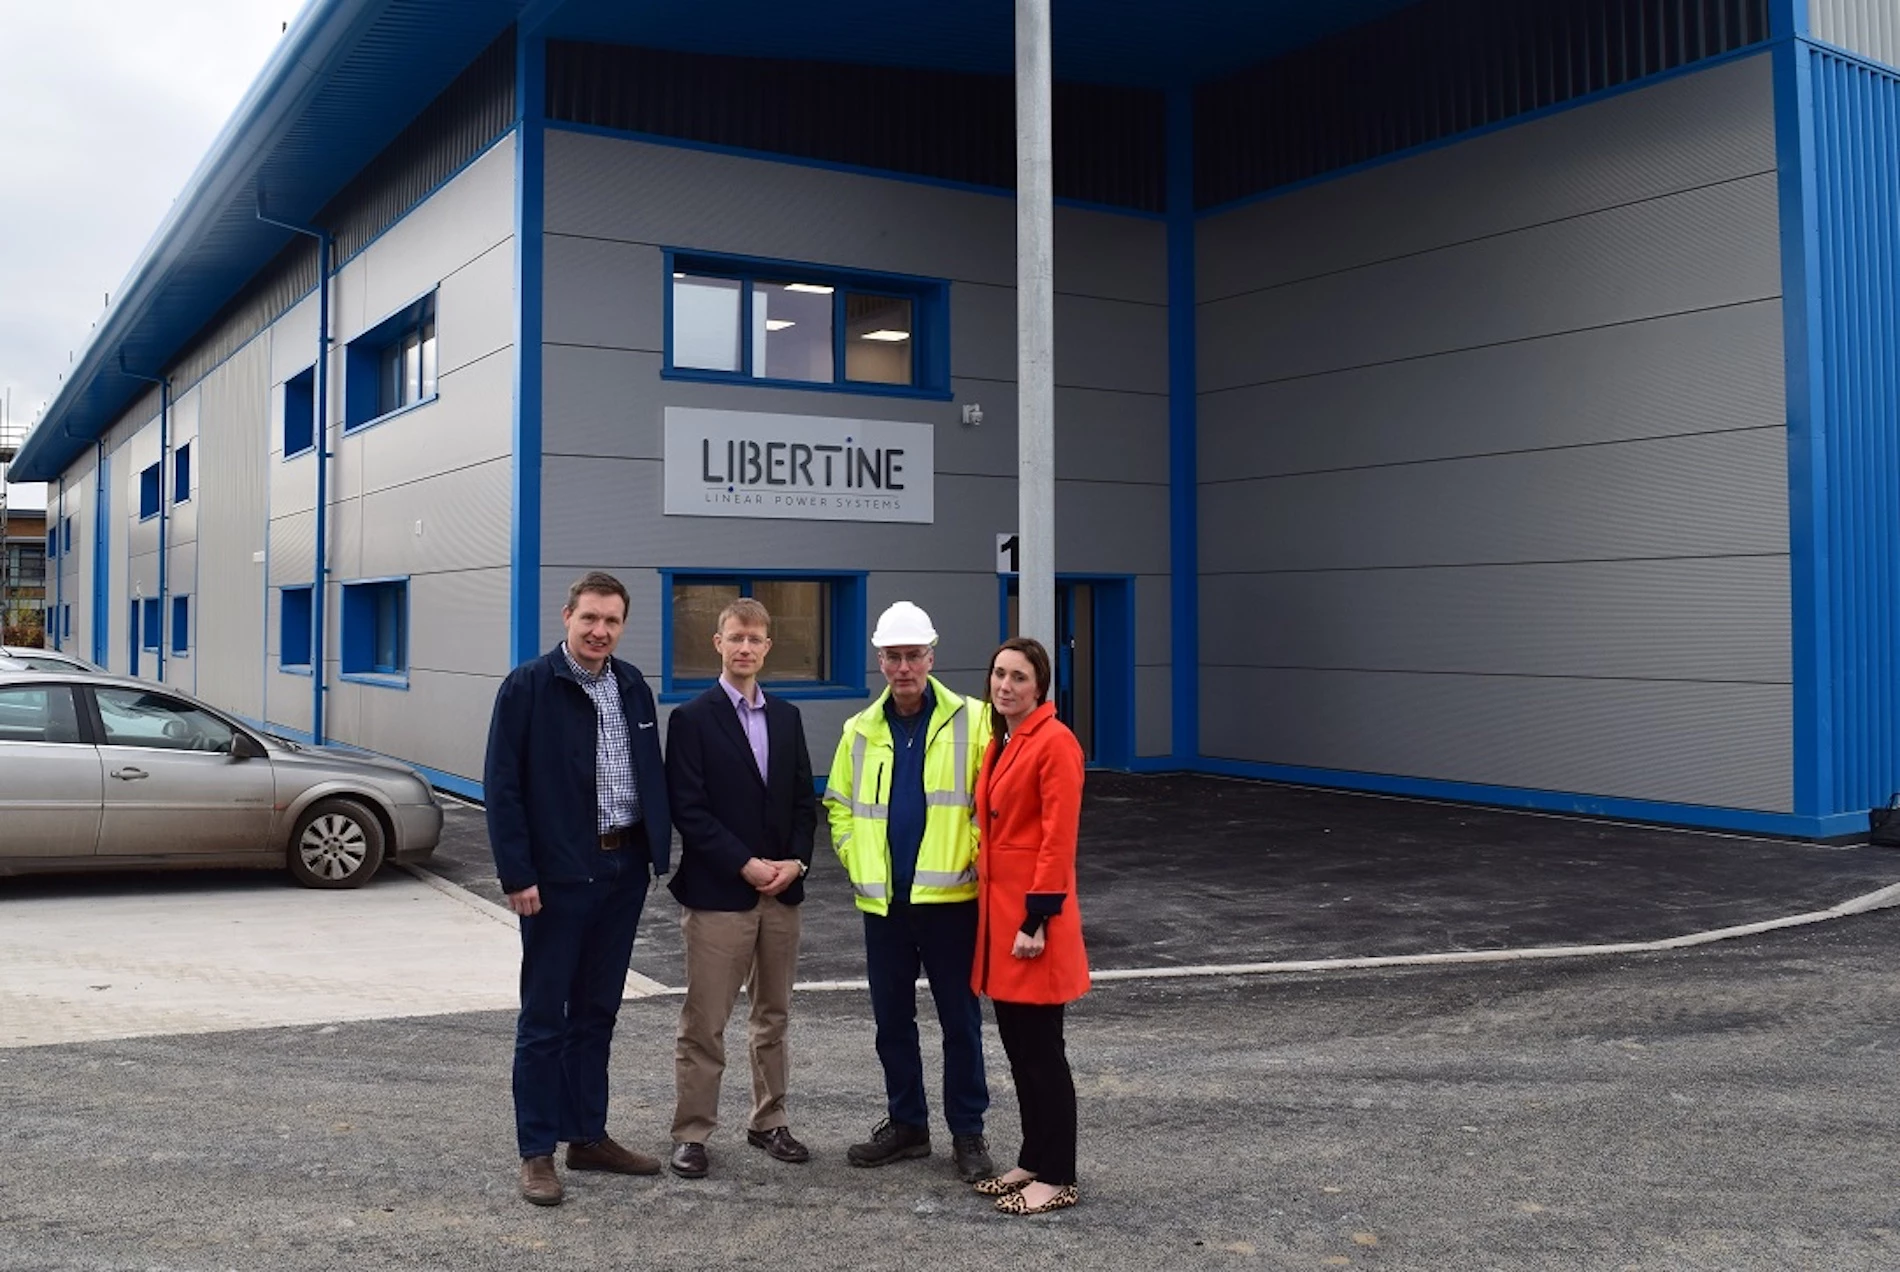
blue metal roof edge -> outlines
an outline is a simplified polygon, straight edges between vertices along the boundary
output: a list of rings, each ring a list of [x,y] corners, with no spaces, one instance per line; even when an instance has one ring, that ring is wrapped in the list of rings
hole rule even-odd
[[[15,481],[52,481],[111,421],[93,421],[83,437],[67,430],[68,417],[101,373],[117,373],[109,358],[146,315],[155,293],[204,229],[220,214],[230,193],[253,178],[270,143],[279,137],[322,84],[330,64],[388,4],[390,0],[309,0],[201,161],[119,289],[117,299],[95,331],[53,402],[26,438],[14,462],[12,476]],[[144,390],[144,382],[137,382],[126,397]]]

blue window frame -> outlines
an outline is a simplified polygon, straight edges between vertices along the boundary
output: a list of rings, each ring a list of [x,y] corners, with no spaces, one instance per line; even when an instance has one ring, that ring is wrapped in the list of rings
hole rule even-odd
[[[174,504],[185,503],[191,499],[191,443],[186,443],[175,448],[173,459],[173,494],[172,499]]]
[[[345,347],[345,432],[355,430],[435,399],[438,387],[436,320],[436,297],[433,291],[380,323]]]
[[[667,378],[940,399],[949,399],[949,283],[943,280],[864,272],[833,267],[701,253],[667,251],[666,263],[664,374]]]
[[[142,602],[142,648],[149,651],[157,652],[161,646],[162,624],[162,612],[159,598],[145,598]]]
[[[56,559],[59,555],[59,534],[58,529],[48,530],[46,545],[46,555],[49,561]]]
[[[407,687],[408,578],[365,580],[343,584],[341,591],[341,672],[346,678]]]
[[[281,587],[280,594],[279,664],[285,671],[310,672],[313,642],[313,588],[309,585]]]
[[[66,516],[62,524],[62,552],[69,554],[73,551],[75,534],[74,517]]]
[[[157,516],[160,510],[161,488],[161,465],[156,462],[141,471],[139,485],[139,516],[142,521]]]
[[[172,597],[171,616],[171,638],[170,647],[173,655],[186,656],[189,651],[189,597],[182,595]]]
[[[662,698],[677,701],[694,695],[717,681],[721,664],[711,642],[720,612],[733,600],[745,595],[759,600],[773,616],[772,645],[761,681],[773,692],[789,698],[865,697],[865,573],[849,572],[662,570],[663,603]]]
[[[284,384],[282,451],[286,460],[313,449],[315,440],[315,370],[314,366],[294,376]]]

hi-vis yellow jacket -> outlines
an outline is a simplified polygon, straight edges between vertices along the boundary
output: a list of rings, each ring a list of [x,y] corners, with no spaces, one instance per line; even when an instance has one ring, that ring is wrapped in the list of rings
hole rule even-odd
[[[975,900],[977,893],[975,862],[977,839],[973,813],[975,781],[991,732],[988,706],[979,700],[962,698],[931,677],[935,707],[928,725],[923,775],[926,821],[909,901],[919,904]],[[889,688],[868,708],[847,721],[833,761],[824,798],[834,848],[851,881],[858,909],[881,916],[888,913],[892,869],[888,844],[890,782],[894,766],[893,741],[885,709]]]

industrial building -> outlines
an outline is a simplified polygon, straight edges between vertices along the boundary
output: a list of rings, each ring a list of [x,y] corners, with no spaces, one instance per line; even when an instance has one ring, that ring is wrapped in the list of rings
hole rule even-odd
[[[1099,766],[1189,770],[1813,838],[1851,837],[1900,784],[1900,11],[1888,0],[1055,0],[1055,519],[1062,706]],[[567,583],[589,567],[615,571],[634,593],[623,653],[677,702],[715,675],[710,618],[731,595],[756,594],[779,616],[769,687],[799,701],[817,755],[882,683],[866,659],[867,616],[904,597],[936,616],[941,679],[972,691],[1009,616],[1018,515],[1013,23],[1009,0],[624,5],[597,0],[312,0],[174,207],[14,463],[14,480],[44,480],[59,546],[48,583],[62,644],[284,732],[400,757],[476,795],[492,692],[510,665],[552,645]]]

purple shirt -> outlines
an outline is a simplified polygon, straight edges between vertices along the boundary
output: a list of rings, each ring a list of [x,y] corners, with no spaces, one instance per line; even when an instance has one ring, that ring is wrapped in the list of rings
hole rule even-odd
[[[769,755],[764,693],[754,683],[753,690],[756,701],[750,702],[722,676],[719,682],[735,708],[741,728],[749,744],[762,780],[768,780],[768,761]]]

